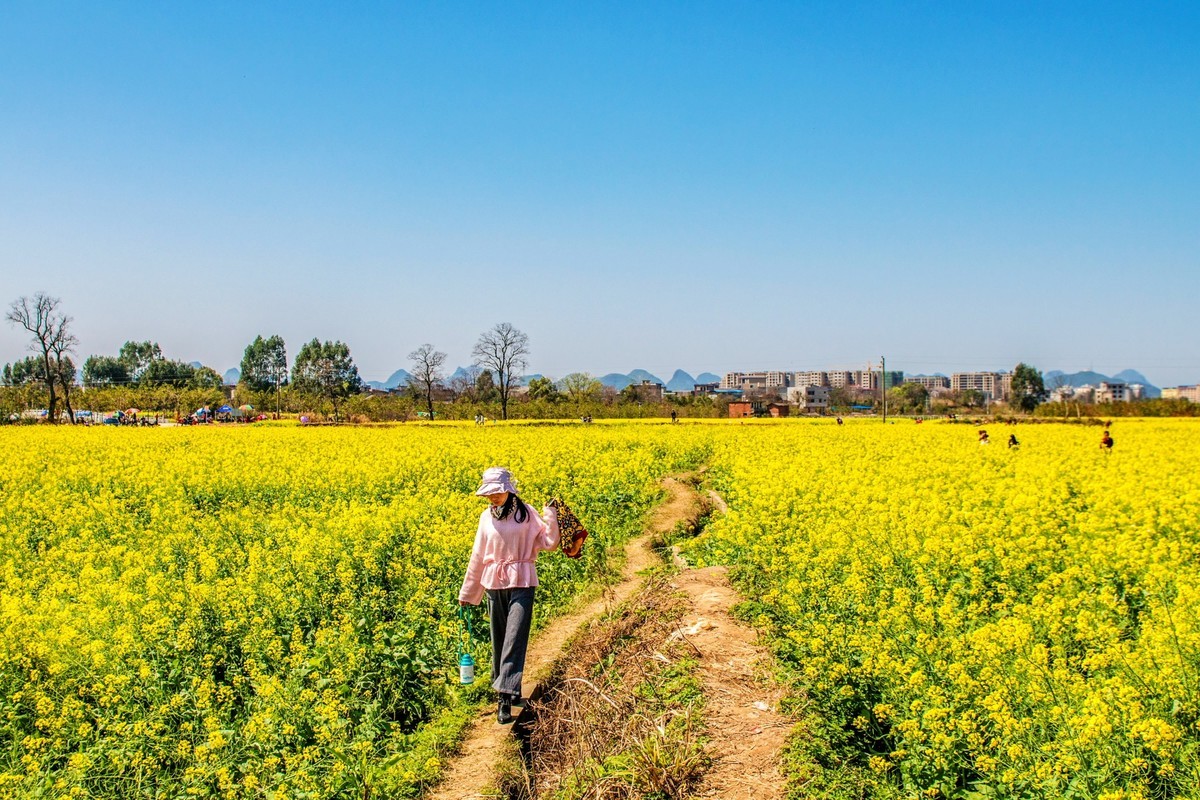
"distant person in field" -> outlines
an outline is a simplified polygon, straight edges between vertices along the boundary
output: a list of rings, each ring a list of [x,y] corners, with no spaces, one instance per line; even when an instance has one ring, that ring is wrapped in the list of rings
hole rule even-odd
[[[986,445],[990,444],[990,440],[988,434],[986,430],[980,430],[978,434],[978,440],[980,445]]]
[[[840,426],[844,424],[843,420],[841,416],[836,417],[836,424]]]
[[[1015,435],[1016,434],[1010,434],[1008,441],[1008,448],[1015,448],[1019,447],[1019,443]]]
[[[670,414],[672,424],[673,423],[677,422],[677,411],[673,409]]]
[[[1103,434],[1100,444],[1101,449],[1107,452],[1111,452],[1114,444],[1114,440],[1108,430],[1106,429]]]
[[[508,469],[493,466],[483,473],[481,484],[474,494],[488,499],[488,507],[481,514],[470,558],[459,594],[460,605],[476,605],[487,596],[493,654],[492,685],[498,693],[498,723],[507,724],[513,721],[512,706],[521,704],[522,679],[532,619],[535,589],[538,584],[536,561],[538,552],[558,548],[560,540],[557,510],[547,505],[541,514],[518,497],[514,480]]]

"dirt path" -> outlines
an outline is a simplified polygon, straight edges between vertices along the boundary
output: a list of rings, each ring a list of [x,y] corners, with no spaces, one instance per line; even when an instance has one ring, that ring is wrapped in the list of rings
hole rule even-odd
[[[707,749],[713,763],[692,796],[720,798],[754,798],[758,800],[774,800],[785,797],[785,782],[779,768],[779,757],[793,723],[777,710],[783,691],[772,684],[763,667],[769,663],[769,651],[758,645],[756,631],[732,617],[728,611],[741,599],[730,585],[724,568],[684,569],[672,584],[687,593],[694,612],[681,623],[680,633],[698,650],[706,704],[704,713],[709,741]]]
[[[671,531],[678,523],[696,519],[702,511],[701,499],[692,488],[680,479],[668,478],[662,484],[668,496],[653,512],[645,533],[630,541],[625,548],[626,561],[619,579],[605,590],[603,595],[577,611],[554,620],[532,640],[527,655],[522,696],[531,696],[538,681],[550,668],[566,643],[588,620],[615,607],[632,595],[639,585],[638,573],[659,561],[651,549],[656,535]],[[492,785],[494,768],[511,736],[511,727],[496,724],[494,708],[488,707],[471,725],[461,744],[458,755],[449,762],[442,782],[424,795],[427,800],[463,800],[490,796],[484,793]]]

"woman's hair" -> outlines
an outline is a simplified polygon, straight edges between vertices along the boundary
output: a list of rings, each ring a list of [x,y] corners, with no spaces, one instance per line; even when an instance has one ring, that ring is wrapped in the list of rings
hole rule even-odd
[[[525,503],[514,493],[510,492],[497,518],[500,519],[506,519],[511,514],[513,514],[514,521],[520,524],[525,522],[528,518],[528,514]]]

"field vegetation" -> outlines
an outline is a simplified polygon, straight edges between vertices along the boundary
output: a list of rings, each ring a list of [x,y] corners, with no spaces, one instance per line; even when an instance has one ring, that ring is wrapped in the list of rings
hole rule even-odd
[[[951,425],[780,425],[719,443],[709,472],[731,508],[685,551],[700,563],[735,563],[748,614],[774,641],[795,692],[794,701],[822,723],[816,737],[795,740],[789,766],[805,797],[999,797],[1160,798],[1200,796],[1200,483],[1200,427],[1183,421],[1124,421],[1114,427],[1114,451],[1102,451],[1095,427],[1053,425],[992,428],[992,445],[980,446],[972,427]],[[1008,432],[1016,432],[1020,447],[1004,447]]]
[[[609,572],[608,554],[641,526],[663,475],[700,468],[730,506],[681,548],[693,564],[728,563],[747,602],[742,609],[775,647],[802,724],[786,758],[798,797],[1197,798],[1200,794],[1200,482],[1200,427],[1188,420],[1118,420],[1112,453],[1101,450],[1096,426],[1049,424],[990,427],[993,443],[982,447],[971,424],[786,421],[630,422],[318,428],[272,425],[162,429],[15,427],[0,429],[0,626],[0,797],[412,797],[440,772],[442,758],[486,690],[462,693],[455,684],[456,593],[481,504],[471,494],[481,469],[497,462],[512,467],[531,503],[563,495],[595,532],[582,562],[551,556],[540,566],[542,620]]]
[[[546,557],[538,612],[543,617],[564,607],[579,589],[604,574],[607,552],[637,529],[664,472],[693,468],[704,453],[688,442],[668,447],[632,429],[411,428],[384,430],[244,427],[233,429],[10,428],[0,432],[6,457],[0,476],[0,627],[0,796],[155,797],[314,797],[412,794],[439,771],[438,755],[466,720],[468,702],[453,685],[459,629],[455,598],[482,505],[472,494],[482,468],[497,462],[512,467],[528,500],[537,504],[561,494],[596,530],[585,560]],[[486,646],[477,642],[477,659],[487,664]]]

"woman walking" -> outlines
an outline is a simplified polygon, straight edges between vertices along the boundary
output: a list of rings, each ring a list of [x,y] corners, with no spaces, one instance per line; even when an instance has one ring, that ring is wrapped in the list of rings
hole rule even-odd
[[[522,678],[532,618],[534,589],[538,584],[535,562],[538,551],[556,549],[559,544],[560,536],[556,509],[547,505],[541,515],[517,496],[515,484],[508,469],[493,466],[483,473],[481,484],[474,494],[488,498],[489,506],[481,514],[472,552],[459,595],[460,605],[476,605],[487,595],[493,653],[492,684],[499,695],[497,719],[502,725],[512,722],[512,705],[521,703]]]

